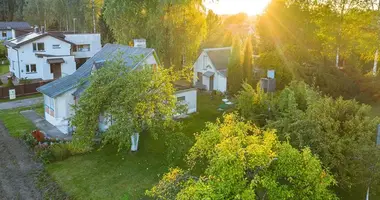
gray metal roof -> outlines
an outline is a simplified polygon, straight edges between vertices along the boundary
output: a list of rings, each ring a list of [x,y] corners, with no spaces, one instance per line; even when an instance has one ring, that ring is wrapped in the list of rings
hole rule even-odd
[[[0,30],[18,29],[31,29],[31,27],[29,23],[25,22],[17,22],[13,21],[11,22],[0,22]]]
[[[205,50],[208,56],[216,69],[219,70],[227,69],[228,68],[229,58],[231,54],[231,48],[229,47],[225,47],[227,48],[223,48],[205,49]]]
[[[4,45],[11,47],[17,48],[23,45],[31,42],[44,37],[46,36],[50,36],[62,41],[63,41],[72,45],[76,45],[75,44],[71,42],[64,39],[64,38],[53,35],[47,32],[43,33],[38,33],[33,32],[17,37],[13,39],[8,40],[4,42]]]
[[[150,55],[154,53],[154,49],[146,48],[138,48],[115,44],[106,44],[102,49],[91,58],[86,61],[79,69],[72,74],[59,79],[37,88],[37,92],[38,91],[48,96],[53,98],[70,90],[76,87],[81,83],[86,82],[86,79],[90,76],[94,63],[107,61],[119,57],[125,62],[126,66],[133,68],[137,66]],[[136,59],[137,56],[140,59]]]

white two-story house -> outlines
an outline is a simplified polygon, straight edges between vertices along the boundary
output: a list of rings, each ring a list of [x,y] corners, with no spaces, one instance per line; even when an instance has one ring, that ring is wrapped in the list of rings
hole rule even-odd
[[[83,63],[98,52],[101,48],[100,34],[72,34],[52,33],[38,30],[36,27],[33,32],[5,41],[4,43],[8,49],[9,70],[17,79],[39,79],[46,80],[55,79],[72,74],[77,70],[77,66]]]
[[[33,31],[32,27],[26,22],[16,22],[10,21],[12,22],[0,22],[0,40],[7,40],[16,38],[16,37]]]

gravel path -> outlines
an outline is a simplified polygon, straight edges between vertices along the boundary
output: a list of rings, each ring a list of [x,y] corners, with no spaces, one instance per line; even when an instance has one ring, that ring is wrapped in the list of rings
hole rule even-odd
[[[0,122],[0,199],[11,199],[9,200],[18,199],[34,199],[42,199],[41,191],[37,188],[35,178],[34,173],[43,168],[42,164],[37,163],[33,160],[33,156],[28,149],[25,144],[18,140],[11,137],[2,122]]]
[[[35,105],[43,102],[43,97],[36,97],[38,98],[33,98],[18,100],[8,102],[0,103],[0,110],[11,109],[21,107],[25,107]]]

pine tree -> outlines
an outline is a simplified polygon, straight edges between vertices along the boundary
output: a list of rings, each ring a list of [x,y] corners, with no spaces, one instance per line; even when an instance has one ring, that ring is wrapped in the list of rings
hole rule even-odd
[[[253,49],[251,41],[251,38],[247,38],[246,40],[244,52],[244,58],[242,68],[243,66],[243,79],[245,82],[246,80],[248,84],[251,84],[253,80],[252,81],[253,71]]]
[[[243,75],[241,63],[241,42],[239,38],[234,38],[232,50],[232,52],[229,63],[228,68],[228,78],[227,82],[228,86],[228,90],[230,94],[235,94],[240,90],[242,82],[243,82]]]

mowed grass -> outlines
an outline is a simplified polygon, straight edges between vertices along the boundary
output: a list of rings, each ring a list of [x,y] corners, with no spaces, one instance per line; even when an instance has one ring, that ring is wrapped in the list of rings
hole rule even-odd
[[[47,170],[63,189],[63,190],[76,199],[139,199],[144,198],[144,192],[158,182],[162,174],[166,173],[173,164],[166,161],[166,154],[163,152],[162,145],[165,141],[155,140],[149,137],[142,135],[140,138],[139,151],[131,154],[128,150],[117,153],[116,147],[110,145],[100,150],[92,152],[87,154],[74,156],[64,161],[54,163],[47,165]],[[198,94],[198,113],[192,115],[183,121],[184,125],[184,132],[189,143],[185,148],[189,149],[194,141],[194,133],[202,130],[205,126],[205,122],[213,122],[223,114],[216,109],[222,102],[220,97],[211,100],[209,94]],[[177,162],[183,160],[183,155],[172,162]]]
[[[5,74],[9,72],[9,64],[0,64],[0,75],[1,75]]]
[[[38,113],[44,112],[43,111],[43,104],[33,106],[29,107],[23,107],[14,109],[4,110],[0,110],[0,121],[2,121],[8,130],[10,134],[14,137],[20,137],[23,133],[28,132],[30,132],[36,129],[36,128],[32,122],[24,117],[20,114],[20,111],[25,110],[34,110]]]

